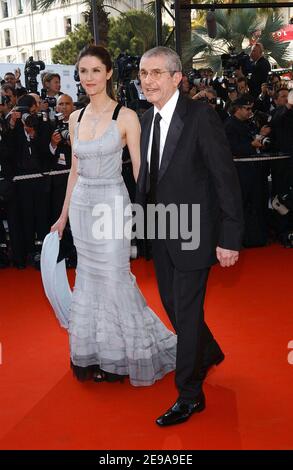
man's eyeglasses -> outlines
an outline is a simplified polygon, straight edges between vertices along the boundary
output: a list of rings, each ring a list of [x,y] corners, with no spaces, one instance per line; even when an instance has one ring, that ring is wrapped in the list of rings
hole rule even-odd
[[[155,69],[148,72],[144,70],[141,70],[138,74],[139,79],[141,80],[145,80],[148,76],[152,79],[155,80],[159,80],[164,73],[168,73],[172,74],[176,72],[167,70],[163,71],[156,69]]]

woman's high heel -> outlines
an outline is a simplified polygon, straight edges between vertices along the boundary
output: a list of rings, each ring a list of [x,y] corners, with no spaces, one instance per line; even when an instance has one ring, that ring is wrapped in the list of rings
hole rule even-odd
[[[103,382],[107,380],[106,375],[107,373],[104,371],[100,369],[93,374],[93,381],[96,382]]]
[[[125,376],[117,374],[110,373],[106,372],[106,381],[111,383],[115,382],[119,382],[118,381],[123,384]]]
[[[118,382],[123,383],[124,381],[125,376],[117,374],[107,372],[101,369],[98,369],[93,376],[93,381],[98,382],[107,382],[111,383]]]

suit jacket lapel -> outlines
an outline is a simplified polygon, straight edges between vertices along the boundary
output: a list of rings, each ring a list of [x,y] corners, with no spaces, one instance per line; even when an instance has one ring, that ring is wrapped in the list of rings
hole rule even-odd
[[[162,157],[158,178],[158,183],[166,171],[174,155],[178,142],[183,130],[184,126],[184,122],[182,118],[186,112],[186,103],[185,99],[180,95],[171,120],[167,135]]]

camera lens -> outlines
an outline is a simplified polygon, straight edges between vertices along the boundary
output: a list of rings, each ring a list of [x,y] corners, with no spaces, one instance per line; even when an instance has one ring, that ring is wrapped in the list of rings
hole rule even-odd
[[[67,141],[69,140],[70,136],[69,130],[68,129],[64,129],[60,131],[60,134],[63,139]]]

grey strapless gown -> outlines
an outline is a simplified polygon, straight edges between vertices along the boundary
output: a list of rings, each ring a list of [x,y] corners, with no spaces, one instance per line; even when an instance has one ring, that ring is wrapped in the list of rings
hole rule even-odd
[[[176,337],[147,305],[136,283],[135,277],[130,273],[130,240],[125,236],[121,239],[97,239],[93,230],[97,217],[94,209],[97,204],[106,204],[113,209],[113,218],[121,216],[126,206],[130,204],[128,193],[121,175],[122,163],[122,144],[116,120],[112,120],[108,128],[100,138],[90,141],[81,141],[78,137],[79,122],[77,123],[74,139],[74,152],[78,159],[78,179],[73,191],[70,204],[69,215],[72,232],[78,256],[77,270],[69,321],[69,329],[71,360],[76,368],[86,368],[97,365],[107,372],[129,376],[131,384],[136,386],[150,385],[170,371],[175,370],[176,346]],[[115,208],[115,198],[124,204]]]

